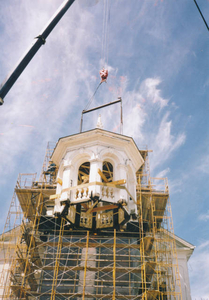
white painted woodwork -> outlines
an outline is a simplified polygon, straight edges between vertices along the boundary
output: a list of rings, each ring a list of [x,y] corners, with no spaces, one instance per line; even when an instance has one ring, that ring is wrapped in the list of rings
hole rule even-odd
[[[69,199],[71,202],[84,200],[85,201],[89,199],[91,194],[107,202],[116,203],[120,200],[125,200],[127,203],[127,211],[131,214],[137,213],[136,205],[133,199],[130,199],[129,192],[135,200],[136,198],[136,172],[144,162],[139,150],[131,137],[126,136],[106,131],[99,128],[93,130],[66,137],[60,139],[56,147],[52,157],[53,162],[58,166],[58,176],[63,182],[62,186],[57,183],[57,194],[61,193],[61,197],[56,199],[55,213],[60,212],[61,208],[59,201],[65,201]],[[96,182],[102,182],[101,177],[98,173],[98,169],[102,170],[104,160],[110,162],[113,166],[113,181],[125,179],[127,184],[123,185],[128,189],[129,193],[124,189],[120,189],[116,187],[110,188],[95,184],[88,187],[88,190],[83,190],[77,186],[77,182],[79,167],[85,162],[90,162],[90,166],[89,183]],[[72,190],[62,192],[62,190],[71,187],[76,187]]]

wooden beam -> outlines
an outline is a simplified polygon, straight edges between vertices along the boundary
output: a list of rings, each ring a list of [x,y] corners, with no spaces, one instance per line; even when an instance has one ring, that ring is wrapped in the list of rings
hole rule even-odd
[[[81,178],[83,182],[82,183],[84,184],[88,182],[89,180],[89,175],[84,175],[82,176],[81,177]]]
[[[87,175],[89,175],[84,172],[80,170],[79,169],[79,174],[81,174],[85,176]]]
[[[93,209],[98,203],[98,201],[96,201],[91,208],[90,207],[86,213],[91,213]]]
[[[126,187],[125,188],[125,189],[131,198],[134,202],[136,205],[137,203],[135,199],[130,193]]]
[[[84,208],[86,212],[88,208],[88,207],[86,203],[81,203],[81,204]]]
[[[93,208],[91,212],[93,212],[91,213],[101,211],[108,210],[118,208],[118,205],[110,204],[112,205],[107,205],[99,207],[97,207]]]
[[[110,182],[111,184],[120,185],[127,183],[126,182],[126,180],[124,179],[119,180]]]
[[[101,170],[98,168],[98,173],[105,182],[108,183],[108,180]]]
[[[111,172],[109,167],[108,162],[105,162],[105,164],[107,168],[109,176],[110,176],[109,181],[111,181],[113,179],[111,175],[113,175],[113,172]]]
[[[62,179],[58,178],[57,179],[57,183],[61,185],[63,184]]]
[[[50,196],[50,200],[53,200],[58,198],[62,195],[60,194],[55,194]]]

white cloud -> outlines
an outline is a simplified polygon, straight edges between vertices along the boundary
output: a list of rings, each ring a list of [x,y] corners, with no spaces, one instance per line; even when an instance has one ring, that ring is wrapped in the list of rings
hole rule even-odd
[[[46,143],[47,140],[54,139],[67,117],[71,115],[71,121],[73,117],[71,114],[80,93],[80,87],[82,86],[84,92],[91,89],[89,82],[89,78],[91,78],[91,72],[87,66],[86,52],[86,48],[93,47],[89,34],[93,21],[92,15],[85,10],[85,13],[79,12],[77,6],[75,4],[69,12],[70,18],[66,15],[47,40],[46,44],[39,51],[30,63],[5,99],[5,104],[1,107],[0,130],[1,147],[0,150],[0,157],[5,159],[0,159],[0,169],[4,170],[4,177],[13,170],[17,162],[16,158],[21,154],[29,149],[31,155],[37,155],[37,144]],[[9,58],[7,65],[9,70],[11,60],[19,59],[19,51],[12,50],[25,47],[25,37],[31,37],[31,33],[36,29],[38,35],[38,28],[43,26],[37,25],[37,9],[34,9],[32,1],[29,5],[21,6],[16,17],[16,10],[11,10],[7,11],[8,20],[12,20],[13,28],[13,35],[24,31],[24,34],[19,34],[19,38],[11,41],[7,41],[4,46]],[[47,1],[41,11],[42,12],[39,16],[39,24],[45,24],[47,19],[51,18],[51,12],[46,8],[52,4]],[[10,22],[6,22],[5,27],[7,32],[11,30],[10,26]],[[43,6],[42,1],[36,1],[36,5]],[[58,1],[52,5],[54,10],[58,4]],[[80,96],[81,107],[84,99]],[[79,28],[77,28],[76,21],[79,21]],[[26,23],[25,29],[21,25]],[[22,22],[18,21],[22,16]]]
[[[209,219],[209,210],[206,212],[208,213],[202,214],[198,217],[199,220],[204,221],[208,221]]]
[[[78,0],[79,5],[83,8],[84,8],[90,7],[95,5],[100,1],[98,0],[89,0],[88,2],[85,0]]]
[[[158,104],[160,109],[161,109],[166,106],[167,106],[168,102],[168,100],[163,98],[161,95],[161,90],[157,88],[161,82],[162,81],[158,78],[148,78],[142,83],[141,90],[142,95],[143,93],[144,98],[150,101],[154,104]]]
[[[207,299],[209,294],[209,287],[208,283],[209,273],[209,241],[204,242],[198,246],[196,248],[193,255],[192,256],[189,261],[190,271],[190,278],[192,290],[192,299],[194,300],[198,300]]]
[[[207,153],[208,154],[203,154],[198,162],[197,169],[203,173],[208,174],[209,174],[209,154]]]
[[[170,168],[167,168],[163,170],[156,175],[157,178],[162,178],[166,177],[169,172],[170,174]]]
[[[156,87],[162,82],[159,78],[147,78],[138,86],[131,92],[124,89],[124,97],[125,101],[124,108],[125,121],[124,119],[124,129],[125,133],[132,136],[137,139],[140,143],[144,143],[145,138],[147,138],[146,134],[146,130],[147,122],[152,123],[152,119],[151,121],[153,111],[155,112],[167,105],[168,101],[161,96],[161,90]],[[156,124],[157,127],[160,124]]]
[[[127,100],[126,101],[124,105],[124,134],[131,136],[143,143],[144,139],[143,127],[145,123],[147,115],[146,111],[143,107],[142,101],[141,100],[143,99],[141,94],[134,91],[132,92],[125,92],[125,96],[123,97]]]
[[[174,136],[171,132],[172,126],[172,120],[169,120],[169,112],[166,112],[161,121],[159,125],[157,134],[156,135],[152,141],[151,145],[155,155],[153,155],[152,163],[152,167],[153,169],[164,162],[169,158],[171,157],[172,153],[184,144],[186,137],[185,133],[179,133],[175,135]]]
[[[5,158],[0,163],[3,169],[10,173],[12,167],[7,167],[16,163],[16,157],[28,149],[36,156],[37,148],[35,140],[39,143],[44,143],[48,140],[54,140],[65,122],[71,130],[63,131],[69,134],[75,130],[75,119],[79,127],[80,113],[94,92],[96,82],[100,78],[95,79],[100,62],[100,56],[97,42],[101,38],[93,14],[87,9],[80,10],[80,6],[74,3],[70,9],[57,26],[49,37],[46,43],[28,66],[12,89],[3,107],[4,113],[0,120],[1,156]],[[94,101],[94,106],[97,99],[103,103],[115,100],[115,97],[122,95],[124,114],[124,134],[133,136],[141,147],[148,142],[150,147],[154,150],[154,161],[153,168],[158,165],[161,161],[169,158],[172,152],[181,146],[185,139],[185,133],[171,134],[172,121],[169,115],[169,101],[162,96],[163,92],[159,87],[162,81],[159,77],[145,79],[134,89],[128,91],[130,78],[121,75],[116,67],[109,64],[108,68],[110,72],[108,83],[101,87],[102,91]],[[38,34],[58,6],[59,1],[54,1],[53,6],[49,0],[43,5],[43,1],[39,0],[35,3],[30,1],[27,5],[22,1],[16,17],[16,11],[6,7],[4,13],[4,19],[12,20],[5,23],[5,31],[13,35],[18,34],[18,39],[10,40],[5,43],[6,64],[8,68],[19,58],[19,54],[24,51],[31,38]],[[118,127],[118,121],[111,117],[107,110],[106,118],[102,117],[105,129],[111,130]],[[89,53],[97,53],[98,65],[91,65],[92,62],[89,58]],[[96,125],[97,115],[89,120],[90,127]],[[74,109],[78,107],[78,99],[80,112]],[[37,23],[37,11],[39,11],[39,18]],[[18,125],[26,125],[25,128]],[[100,21],[99,26],[103,27]]]
[[[175,195],[173,194],[181,193],[182,191],[182,189],[184,185],[184,180],[185,180],[184,176],[179,176],[181,177],[173,180],[169,180],[169,188],[170,194]]]
[[[184,132],[180,132],[175,133],[175,128],[173,128],[173,123],[170,112],[173,107],[173,103],[169,107],[169,101],[163,98],[162,91],[159,87],[161,82],[160,78],[148,78],[132,91],[128,92],[125,88],[124,95],[125,102],[124,105],[124,133],[133,136],[136,140],[139,146],[145,146],[144,144],[148,142],[148,147],[153,150],[151,165],[152,170],[170,158],[173,153],[183,145],[186,139],[186,135]],[[162,175],[165,176],[169,169],[164,170]]]

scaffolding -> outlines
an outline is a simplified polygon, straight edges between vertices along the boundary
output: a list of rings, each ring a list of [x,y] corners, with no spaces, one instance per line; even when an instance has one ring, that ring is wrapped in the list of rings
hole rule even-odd
[[[47,151],[40,179],[36,182],[36,174],[20,174],[18,178],[3,234],[0,243],[4,261],[0,279],[2,299],[52,300],[77,299],[105,299],[182,300],[181,290],[172,218],[167,180],[163,178],[151,178],[149,174],[148,153],[147,149],[140,152],[145,161],[144,165],[136,172],[137,184],[137,196],[138,218],[128,222],[122,226],[110,229],[104,228],[98,231],[82,228],[73,227],[66,219],[59,215],[53,216],[50,212],[50,207],[54,206],[54,196],[56,192],[56,175],[57,169],[51,166],[49,151]],[[48,172],[51,167],[52,173]]]

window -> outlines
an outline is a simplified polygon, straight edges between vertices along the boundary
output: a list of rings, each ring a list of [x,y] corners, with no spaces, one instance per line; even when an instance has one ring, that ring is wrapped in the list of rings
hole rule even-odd
[[[102,171],[106,178],[107,178],[108,182],[112,182],[113,180],[113,166],[110,162],[104,161],[103,163],[103,167]],[[103,178],[102,181],[103,182],[104,182]]]
[[[89,183],[90,166],[90,162],[84,162],[84,163],[80,165],[78,172],[78,185],[86,183]]]

